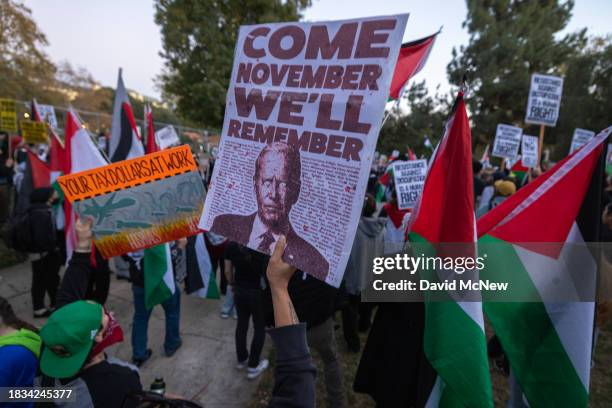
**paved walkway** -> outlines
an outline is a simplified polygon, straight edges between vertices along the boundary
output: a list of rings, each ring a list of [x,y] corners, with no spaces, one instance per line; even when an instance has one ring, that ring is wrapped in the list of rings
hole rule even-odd
[[[149,324],[149,346],[153,351],[153,357],[141,367],[141,380],[144,387],[148,388],[156,376],[164,376],[167,391],[198,402],[207,408],[228,407],[246,407],[254,393],[258,382],[247,380],[244,373],[235,370],[235,357],[234,338],[235,320],[231,319],[224,320],[219,317],[219,301],[202,299],[182,294],[181,301],[181,333],[183,345],[171,359],[163,355],[164,323],[163,309],[156,306]],[[8,268],[0,269],[0,295],[8,299],[19,316],[39,326],[44,323],[44,319],[33,320],[30,292],[31,272],[28,262]],[[106,306],[114,312],[122,327],[126,336],[125,341],[109,349],[110,354],[129,361],[131,354],[130,336],[133,311],[131,285],[125,281],[118,281],[112,274],[110,293]],[[264,355],[266,355],[270,341],[268,337]]]

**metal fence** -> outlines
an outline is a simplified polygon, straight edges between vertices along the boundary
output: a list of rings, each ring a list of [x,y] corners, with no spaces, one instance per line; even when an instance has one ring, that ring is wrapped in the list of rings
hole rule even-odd
[[[78,115],[87,128],[96,133],[100,132],[103,128],[103,122],[110,122],[112,115],[104,112],[88,111],[72,107],[72,108]],[[209,135],[219,134],[215,129],[195,128],[174,123],[170,123],[154,121],[154,126],[158,129],[167,126],[173,126],[177,131],[179,137],[186,138],[185,133],[196,133],[202,136],[202,144],[206,146],[208,142]],[[23,107],[23,111],[18,109],[18,116],[22,118],[24,113],[29,113],[31,104],[29,101],[15,100],[16,104]],[[70,108],[52,105],[56,112],[66,113]],[[135,118],[136,124],[141,126],[141,129],[144,129],[144,120]],[[64,132],[62,128],[56,130],[61,134]]]

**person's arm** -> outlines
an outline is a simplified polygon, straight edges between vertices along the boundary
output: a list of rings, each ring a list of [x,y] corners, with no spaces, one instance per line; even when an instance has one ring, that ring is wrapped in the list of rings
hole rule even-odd
[[[313,365],[306,339],[306,324],[299,322],[287,290],[289,281],[296,269],[282,260],[282,255],[286,245],[286,239],[283,235],[278,241],[271,256],[266,273],[270,286],[274,312],[275,328],[268,331],[275,345],[276,351],[276,363],[274,387],[272,397],[269,403],[269,407],[314,407],[315,401],[315,383],[316,369]]]
[[[90,220],[83,222],[77,218],[75,225],[77,240],[77,245],[73,253],[60,285],[57,295],[55,308],[59,308],[75,301],[85,299],[86,294],[92,269],[90,261],[92,238],[92,221]]]

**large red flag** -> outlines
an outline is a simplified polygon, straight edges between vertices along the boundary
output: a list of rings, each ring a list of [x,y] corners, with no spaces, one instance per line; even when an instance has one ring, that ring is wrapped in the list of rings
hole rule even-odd
[[[414,210],[410,226],[410,240],[429,256],[446,257],[475,257],[476,224],[474,210],[471,130],[462,91],[456,100],[451,118],[447,124],[445,133],[432,159],[420,199]],[[431,294],[425,290],[425,320],[423,346],[427,359],[445,386],[440,388],[433,388],[428,401],[435,405],[493,407],[492,390],[489,371],[481,302],[475,301],[462,302],[447,292],[449,301],[440,302],[431,301]],[[436,282],[441,282],[448,276],[464,273],[459,270],[449,271],[452,275],[446,275],[439,269],[432,271],[421,267],[420,274]]]
[[[436,38],[440,31],[430,36],[404,44],[401,47],[395,69],[391,85],[389,99],[398,99],[401,95],[402,89],[411,77],[418,73],[422,69],[426,62],[430,52],[433,47]]]

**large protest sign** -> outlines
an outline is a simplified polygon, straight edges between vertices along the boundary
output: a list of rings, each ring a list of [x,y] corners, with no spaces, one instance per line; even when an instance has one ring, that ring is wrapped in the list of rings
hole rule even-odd
[[[27,120],[21,120],[20,123],[21,130],[21,134],[26,143],[30,143],[34,144],[39,143],[48,143],[47,125],[42,122],[38,122]]]
[[[569,154],[573,153],[573,152],[587,143],[595,136],[595,132],[583,129],[576,128],[574,132],[570,148]]]
[[[17,114],[15,101],[8,99],[0,99],[0,129],[9,132],[17,132]]]
[[[288,238],[283,258],[290,264],[335,286],[339,286],[351,248],[362,207],[366,184],[392,77],[408,15],[401,15],[320,23],[285,23],[242,26],[239,32],[233,69],[228,92],[220,149],[200,226],[264,253],[270,253],[282,233]]]
[[[157,143],[162,150],[173,145],[179,144],[180,142],[179,138],[173,126],[170,125],[163,128],[156,132],[155,131],[155,136]]]
[[[192,235],[198,232],[198,222],[203,208],[204,192],[203,184],[189,146],[185,145],[94,169],[60,177],[58,181],[66,197],[72,204],[79,217],[93,219],[94,243],[103,256],[107,258]]]
[[[52,105],[37,104],[38,111],[43,122],[47,122],[53,127],[51,128],[57,129],[58,127],[57,119],[54,108]]]
[[[492,154],[492,156],[513,160],[518,154],[521,141],[522,129],[518,127],[502,124],[498,124],[497,126],[495,139]]]
[[[531,79],[531,83],[525,120],[525,123],[532,124],[536,124],[550,126],[555,126],[557,121],[560,107],[563,85],[563,78],[549,75],[533,74]]]
[[[411,161],[398,161],[393,163],[393,168],[394,180],[399,209],[403,210],[413,208],[423,188],[427,171],[427,160],[413,160]]]
[[[538,137],[524,134],[522,137],[521,154],[521,160],[524,167],[530,168],[537,167],[538,163]]]

